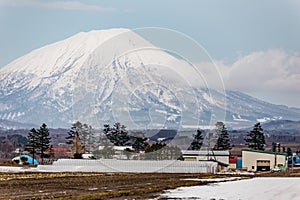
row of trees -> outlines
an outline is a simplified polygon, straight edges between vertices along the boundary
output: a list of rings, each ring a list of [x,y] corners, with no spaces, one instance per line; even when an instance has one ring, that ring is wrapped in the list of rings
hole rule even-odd
[[[127,149],[127,153],[137,153],[141,151],[145,151],[145,159],[176,159],[181,157],[181,150],[177,147],[170,147],[163,143],[158,142],[151,145],[148,142],[148,138],[141,132],[133,132],[130,135],[125,126],[119,123],[116,123],[112,126],[105,124],[104,127],[103,132],[106,138],[110,142],[106,142],[105,146],[102,150],[98,150],[99,142],[95,142],[95,138],[91,126],[77,122],[71,127],[66,138],[68,144],[72,145],[72,154],[74,158],[81,158],[82,153],[94,151],[96,153],[104,155],[104,157],[109,158],[114,154],[114,150],[110,144],[118,146],[130,146],[135,150]],[[46,124],[42,124],[39,129],[31,129],[28,135],[28,143],[25,148],[35,157],[35,155],[39,155],[42,160],[49,157],[49,149],[51,149],[51,138]],[[223,122],[217,122],[213,133],[206,134],[207,139],[214,141],[214,150],[228,150],[232,148],[230,141],[229,133]],[[264,150],[265,142],[264,133],[260,123],[256,123],[245,139],[246,145],[250,148],[260,150]],[[200,150],[203,144],[204,137],[202,130],[197,130],[196,134],[193,135],[193,139],[189,148],[191,150]]]
[[[89,144],[89,146],[94,146],[87,142],[81,142],[81,138],[87,138],[88,142],[91,138],[97,145],[101,144],[105,146],[100,150],[96,149],[93,152],[96,157],[108,158],[112,158],[115,152],[113,145],[118,146],[130,146],[130,148],[125,148],[124,153],[128,158],[132,155],[141,151],[145,151],[144,159],[177,159],[181,157],[181,150],[177,147],[170,147],[163,143],[158,142],[151,145],[147,142],[148,138],[140,131],[129,133],[125,126],[117,122],[111,126],[105,123],[103,131],[105,138],[101,138],[102,141],[96,142],[91,130],[91,127],[88,126],[79,122],[75,122],[72,126],[69,132],[68,131],[67,144],[73,145],[71,146],[72,152],[74,158],[81,158],[81,154],[83,154],[87,150],[86,146]],[[90,136],[85,136],[88,134]]]
[[[164,143],[159,142],[152,144],[148,144],[148,138],[141,132],[132,132],[130,135],[125,126],[117,122],[112,127],[108,124],[103,125],[105,126],[103,131],[106,137],[110,142],[112,144],[118,146],[130,146],[135,150],[126,149],[124,151],[127,157],[128,157],[132,154],[142,151],[146,152],[142,157],[142,159],[153,160],[163,160],[165,159],[172,160],[181,158],[181,151],[178,147],[168,146]],[[107,147],[101,151],[107,156],[107,152],[113,153],[111,148]]]
[[[206,137],[207,137],[207,140],[209,140],[216,144],[214,146],[212,149],[215,150],[229,150],[233,147],[232,146],[230,143],[230,139],[229,134],[223,122],[217,122],[216,124],[215,133],[208,133]],[[193,135],[193,140],[190,145],[189,150],[200,150],[203,144],[203,140],[204,140],[203,134],[201,130],[197,130],[197,133]],[[208,144],[208,148],[210,148],[210,144]]]
[[[131,146],[136,150],[138,151],[145,150],[145,149],[148,144],[147,142],[148,138],[141,132],[133,132],[130,136],[125,126],[117,122],[111,128],[109,124],[105,124],[104,127],[104,133],[107,138],[113,144],[117,146]]]
[[[264,150],[265,144],[265,139],[263,130],[260,123],[256,123],[251,131],[247,133],[247,135],[245,139],[246,144],[249,148],[257,150]],[[229,150],[233,147],[230,143],[230,139],[229,134],[223,122],[216,122],[215,134],[211,133],[208,133],[208,135],[215,135],[217,138],[215,145],[213,148],[215,150]],[[201,130],[197,130],[197,134],[193,135],[194,138],[189,149],[192,150],[198,150],[202,147],[204,138]],[[208,137],[207,139],[209,140],[213,140],[213,138]]]
[[[142,150],[144,151],[148,145],[147,140],[149,139],[141,132],[134,132],[129,135],[128,131],[125,126],[117,122],[112,127],[108,124],[105,123],[103,131],[106,137],[113,145],[120,146],[131,146],[138,151]],[[232,147],[228,130],[223,122],[216,122],[215,134],[207,134],[216,137],[215,144],[213,148],[215,150],[230,150]],[[75,136],[82,138],[84,148],[93,139],[92,128],[84,123],[83,126],[80,122],[76,122],[72,127],[67,138],[69,139],[68,143],[72,145]],[[265,139],[263,130],[260,123],[256,123],[250,133],[249,131],[245,139],[246,145],[250,148],[260,150],[264,150],[265,143]],[[196,134],[193,135],[193,140],[189,148],[191,150],[199,150],[203,144],[204,139],[203,134],[201,130],[197,130]],[[207,138],[213,140],[214,138]]]
[[[293,155],[292,150],[290,147],[287,147],[287,150],[285,146],[281,146],[281,144],[279,143],[272,142],[272,151],[275,152],[281,152],[282,149],[282,152],[286,152],[287,154],[287,156],[291,156]]]

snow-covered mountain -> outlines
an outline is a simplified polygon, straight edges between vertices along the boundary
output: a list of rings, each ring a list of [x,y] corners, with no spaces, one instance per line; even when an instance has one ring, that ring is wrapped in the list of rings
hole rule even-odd
[[[213,122],[226,119],[228,126],[248,126],[258,121],[269,121],[275,119],[300,119],[300,110],[271,104],[257,99],[237,91],[226,91],[226,95],[222,91],[207,87],[203,84],[195,85],[199,76],[187,63],[164,50],[158,48],[134,32],[127,29],[110,29],[80,33],[66,39],[33,51],[0,69],[0,119],[40,125],[43,121],[51,127],[69,127],[72,122],[79,120],[99,128],[105,123],[121,122],[131,128],[194,128],[198,126],[208,126]]]
[[[263,126],[264,130],[266,130],[270,132],[279,132],[292,133],[299,132],[300,130],[300,121],[282,120],[275,120],[277,121],[272,121],[264,123]]]

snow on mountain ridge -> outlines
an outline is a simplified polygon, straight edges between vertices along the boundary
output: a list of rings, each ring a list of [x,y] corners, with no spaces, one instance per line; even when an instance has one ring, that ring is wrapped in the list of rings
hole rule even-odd
[[[91,110],[91,113],[101,113],[101,107],[106,107],[105,112],[111,112],[111,108],[108,108],[112,103],[111,95],[114,91],[119,79],[123,78],[123,85],[129,90],[133,89],[130,83],[132,80],[128,75],[127,70],[131,70],[138,75],[145,74],[138,80],[145,79],[151,82],[157,82],[148,72],[144,66],[151,64],[155,60],[160,60],[167,65],[172,57],[163,51],[159,50],[150,43],[128,29],[113,29],[109,30],[93,31],[86,33],[80,33],[61,41],[54,43],[33,51],[26,55],[9,64],[0,70],[0,96],[1,107],[10,109],[4,109],[2,113],[0,111],[0,118],[6,118],[23,121],[30,117],[32,121],[41,121],[42,119],[36,116],[32,110],[37,110],[40,116],[44,114],[45,121],[49,120],[49,114],[55,118],[49,121],[59,120],[68,123],[72,122],[72,118],[74,93],[74,87],[79,84],[92,93],[95,93],[95,85],[102,95],[99,102],[91,98],[91,104],[100,105],[99,110]],[[93,81],[84,78],[86,70],[89,74],[88,75]],[[152,49],[135,51],[133,50],[146,47]],[[122,36],[113,40],[105,42],[118,35]],[[112,66],[105,69],[110,61]],[[123,50],[129,55],[121,55]],[[99,75],[100,84],[96,82]],[[26,113],[21,116],[15,113]],[[128,48],[134,52],[127,52]],[[83,76],[84,80],[80,80]]]
[[[71,37],[35,50],[0,69],[0,119],[6,119],[39,124],[44,122],[53,127],[68,127],[75,119],[100,127],[105,123],[119,121],[132,128],[133,126],[151,128],[166,123],[164,128],[173,127],[177,128],[203,125],[207,126],[212,119],[216,120],[218,113],[226,113],[226,121],[234,125],[238,123],[247,122],[246,126],[263,118],[285,117],[298,118],[300,114],[290,109],[267,103],[238,92],[228,91],[226,97],[215,89],[197,87],[191,82],[201,82],[193,68],[187,70],[188,64],[165,51],[154,46],[149,42],[134,32],[127,29],[110,29],[77,34]]]
[[[32,73],[32,70],[34,70],[34,74],[42,78],[45,77],[55,76],[55,74],[61,73],[67,71],[70,66],[76,66],[76,62],[83,56],[87,57],[100,45],[104,42],[115,36],[124,32],[131,31],[128,29],[119,28],[121,29],[95,30],[87,32],[81,32],[63,40],[53,43],[37,49],[19,58],[0,69],[0,73],[11,72],[9,73],[17,72],[21,72],[25,74]]]
[[[5,93],[3,94],[8,95],[19,89],[33,90],[42,85],[54,85],[54,89],[60,90],[60,88],[67,86],[67,88],[72,87],[71,83],[74,77],[74,74],[78,74],[81,66],[94,50],[103,43],[116,35],[129,31],[128,29],[111,29],[109,30],[103,30],[86,32],[82,32],[64,40],[51,44],[35,50],[19,58],[0,69],[0,80],[1,78],[0,89]],[[62,93],[62,90],[57,93]]]

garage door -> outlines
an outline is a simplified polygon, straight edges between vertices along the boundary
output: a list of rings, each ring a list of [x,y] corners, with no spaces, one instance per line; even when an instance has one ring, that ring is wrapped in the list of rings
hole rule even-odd
[[[257,171],[270,171],[270,160],[257,160]]]

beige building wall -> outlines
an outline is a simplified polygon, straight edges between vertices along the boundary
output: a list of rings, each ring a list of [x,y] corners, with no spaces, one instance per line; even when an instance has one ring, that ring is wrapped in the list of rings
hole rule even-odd
[[[188,157],[183,157],[184,159],[184,161],[197,161],[197,157],[194,157],[190,156]]]
[[[209,159],[213,160],[215,159],[220,162],[227,164],[229,164],[229,156],[214,156],[216,157],[212,156],[183,156],[184,160],[187,161],[196,161],[211,160]]]
[[[281,164],[285,166],[286,158],[284,155],[280,155],[276,154],[259,152],[251,151],[242,151],[242,164],[243,168],[245,168],[249,171],[257,171],[257,161],[270,161],[270,168],[273,169],[275,165],[275,161],[276,163],[276,165]]]
[[[236,169],[236,164],[230,163],[229,166],[230,169]]]

